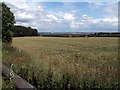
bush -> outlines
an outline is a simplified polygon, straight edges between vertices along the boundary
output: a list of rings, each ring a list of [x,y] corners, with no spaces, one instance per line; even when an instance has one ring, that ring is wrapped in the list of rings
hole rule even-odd
[[[11,28],[14,24],[15,23],[15,19],[13,14],[10,10],[9,6],[8,8],[7,5],[4,3],[2,3],[2,41],[6,43],[11,43],[12,41],[12,35]]]

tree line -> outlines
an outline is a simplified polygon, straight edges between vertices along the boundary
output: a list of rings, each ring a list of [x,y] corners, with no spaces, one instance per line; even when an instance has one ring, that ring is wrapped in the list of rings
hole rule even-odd
[[[14,26],[11,28],[12,34],[13,32],[13,37],[18,37],[31,36],[37,36],[38,34],[38,33],[37,29],[32,29],[31,27],[19,26]]]
[[[78,33],[74,34],[70,33],[61,33],[63,34],[59,33],[39,33],[40,36],[49,37],[120,37],[120,33],[118,32],[111,32],[113,33],[105,32],[100,32],[96,33],[83,33],[85,34]]]

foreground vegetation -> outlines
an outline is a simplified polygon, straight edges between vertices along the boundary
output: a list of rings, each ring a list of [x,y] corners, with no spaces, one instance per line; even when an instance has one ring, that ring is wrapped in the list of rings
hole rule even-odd
[[[83,37],[79,38],[55,38],[48,37],[50,38],[40,37],[20,37],[18,38],[14,38],[13,41],[12,47],[4,45],[3,50],[3,62],[8,66],[9,66],[14,63],[14,71],[16,72],[25,79],[32,84],[37,88],[45,88],[43,89],[50,88],[59,88],[63,89],[72,88],[118,88],[118,68],[117,70],[118,64],[118,60],[117,62],[118,56],[118,38],[98,38],[100,37],[92,38]]]

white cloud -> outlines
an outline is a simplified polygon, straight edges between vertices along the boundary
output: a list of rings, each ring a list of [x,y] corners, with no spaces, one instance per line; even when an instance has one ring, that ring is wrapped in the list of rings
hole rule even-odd
[[[95,19],[91,20],[92,25],[93,24],[104,25],[115,25],[117,22],[118,24],[118,22],[117,18],[102,18],[100,19]]]
[[[26,12],[22,12],[22,13],[18,11],[16,15],[15,13],[15,17],[19,19],[24,20],[22,19],[29,20],[34,19],[34,17],[30,14]]]
[[[107,28],[112,29],[116,27],[117,27],[118,23],[118,19],[116,17],[108,18],[92,18],[91,16],[85,15],[80,16],[82,17],[82,19],[78,21],[75,21],[75,20],[70,23],[70,27],[72,28],[76,28],[77,30],[77,28],[82,29],[101,29],[99,28],[105,29],[109,29]]]
[[[44,11],[44,9],[39,5],[37,5],[33,3],[27,3],[26,0],[16,1],[18,0],[12,1],[14,0],[11,0],[10,4],[8,0],[4,0],[8,2],[5,3],[11,8],[11,10],[14,14],[16,21],[17,22],[22,22],[20,23],[16,23],[18,24],[25,25],[25,26],[30,24],[27,23],[31,22],[31,23],[35,21],[36,18],[37,20],[40,16],[40,14],[37,18],[35,15],[40,13]]]
[[[35,8],[35,11],[40,12],[38,11],[43,11],[44,10],[41,6],[37,6],[39,7]]]
[[[46,6],[42,6],[46,4],[43,4],[43,5],[39,3],[27,3],[27,1],[25,0],[18,1],[16,0],[4,0],[9,2],[13,5],[10,5],[11,10],[13,10],[17,23],[15,24],[19,25],[30,26],[36,28],[47,28],[52,30],[54,28],[58,28],[58,29],[62,27],[64,28],[75,29],[85,30],[86,29],[92,29],[90,30],[97,28],[96,30],[101,28],[105,30],[105,29],[109,29],[113,27],[114,30],[116,26],[117,28],[118,23],[117,16],[116,18],[117,12],[116,6],[113,5],[115,4],[106,3],[108,4],[98,3],[98,2],[94,4],[98,7],[95,8],[94,6],[90,8],[94,10],[90,13],[91,12],[87,12],[90,14],[88,16],[87,13],[81,11],[84,10],[80,8],[80,11],[78,10],[79,8],[75,6],[74,8],[71,6],[72,4],[69,5],[69,2],[68,5],[69,7],[60,7],[61,9],[59,10],[57,12],[53,11],[47,7],[47,9],[46,10]],[[98,18],[96,14],[97,14],[96,12],[100,12],[101,14],[102,15],[98,15]],[[68,9],[69,8],[72,10],[70,12]],[[91,13],[93,13],[94,15],[94,16],[90,16],[92,15]],[[62,9],[66,9],[62,11],[61,8]],[[83,9],[86,10],[86,9],[87,8]],[[79,11],[76,11],[77,10]],[[81,15],[82,14],[84,15]]]
[[[108,3],[105,7],[103,10],[102,8],[103,12],[104,13],[105,13],[109,16],[117,16],[118,14],[118,3]]]
[[[105,25],[107,24],[112,25],[116,25],[117,22],[118,24],[118,18],[116,17],[110,17],[96,18],[91,17],[93,16],[86,15],[82,15],[82,19],[79,21],[82,22],[85,24],[92,24]]]
[[[28,23],[18,22],[14,25],[20,25],[28,27],[30,25]]]
[[[90,5],[91,10],[94,11],[102,13],[104,16],[105,17],[112,17],[110,16],[114,17],[118,15],[118,2],[92,2]]]
[[[45,18],[43,18],[38,20],[42,23],[43,22],[50,23],[51,21],[52,20]]]
[[[45,16],[49,17],[47,18],[54,20],[58,20],[58,19],[55,15],[51,14]]]
[[[78,22],[72,21],[70,25],[71,28],[79,28],[84,24],[82,22]]]
[[[30,8],[27,4],[26,0],[19,0],[21,1],[17,0],[2,0],[4,1],[12,4],[19,8],[23,9],[24,8]]]
[[[70,21],[74,20],[75,19],[74,14],[70,13],[65,13],[63,16],[64,19]]]
[[[90,16],[86,15],[82,15],[82,18],[85,20],[91,20],[93,18]]]

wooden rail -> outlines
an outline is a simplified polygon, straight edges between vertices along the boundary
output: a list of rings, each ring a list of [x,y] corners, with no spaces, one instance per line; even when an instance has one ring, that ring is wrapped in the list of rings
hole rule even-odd
[[[13,71],[14,76],[13,77],[14,82],[15,80],[15,85],[17,90],[35,90],[34,86],[33,86],[30,84],[25,80],[18,75],[14,72]],[[6,65],[3,64],[1,65],[0,66],[2,66],[2,74],[5,75],[5,76],[10,74],[11,73],[11,69],[6,66]]]

